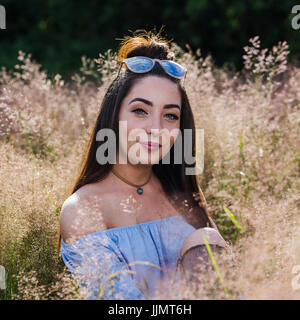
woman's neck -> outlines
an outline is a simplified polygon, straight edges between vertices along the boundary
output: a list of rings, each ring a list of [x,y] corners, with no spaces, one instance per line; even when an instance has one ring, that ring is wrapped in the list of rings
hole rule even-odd
[[[129,181],[134,184],[142,184],[146,182],[149,178],[152,173],[152,165],[146,165],[142,164],[132,165],[128,163],[126,164],[121,164],[117,163],[113,165],[113,170],[116,172],[121,176]]]

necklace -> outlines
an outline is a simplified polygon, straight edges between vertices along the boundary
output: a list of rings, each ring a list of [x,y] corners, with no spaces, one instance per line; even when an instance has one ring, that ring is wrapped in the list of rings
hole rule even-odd
[[[140,195],[144,194],[143,193],[143,189],[141,187],[147,184],[150,180],[152,175],[152,170],[148,179],[145,183],[140,185],[134,184],[130,182],[126,179],[122,177],[113,170],[115,169],[112,169],[113,174],[115,175],[124,182],[132,186],[137,188],[137,193]]]

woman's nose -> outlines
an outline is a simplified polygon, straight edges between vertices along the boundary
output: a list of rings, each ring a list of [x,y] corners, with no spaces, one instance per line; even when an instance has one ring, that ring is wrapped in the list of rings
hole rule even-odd
[[[147,125],[147,133],[151,134],[151,130],[153,134],[154,135],[159,135],[160,131],[162,128],[161,120],[160,116],[156,116],[156,115],[152,117],[149,119],[149,123]]]

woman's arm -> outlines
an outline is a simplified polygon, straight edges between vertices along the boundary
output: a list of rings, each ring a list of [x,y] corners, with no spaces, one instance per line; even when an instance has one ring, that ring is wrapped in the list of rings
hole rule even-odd
[[[201,275],[206,275],[213,270],[213,265],[206,247],[205,245],[198,245],[189,249],[185,253],[181,258],[180,265],[182,273],[186,281],[195,283],[201,279]],[[215,259],[219,260],[217,256],[219,257],[222,252],[223,247],[216,245],[210,245],[211,250],[213,255]]]
[[[195,246],[201,245],[205,245],[204,237],[207,241],[210,245],[217,245],[221,247],[227,247],[228,245],[226,242],[217,230],[212,228],[206,227],[195,230],[185,239],[180,252],[180,256],[183,256],[186,251]]]
[[[205,228],[198,229],[191,233],[185,240],[181,249],[179,261],[180,267],[185,279],[189,282],[191,281],[195,283],[195,282],[200,280],[201,275],[205,274],[206,276],[209,271],[213,270],[213,265],[207,249],[205,244],[204,237],[205,237],[211,249],[214,258],[218,261],[223,253],[225,248],[228,249],[228,245],[217,230],[212,228],[205,227]]]
[[[109,238],[104,235],[98,236],[92,235],[88,235],[68,245],[62,243],[61,250],[62,259],[67,267],[75,276],[79,283],[81,293],[86,299],[91,300],[101,299],[108,300],[134,300],[149,299],[137,285],[134,279],[132,271],[124,260],[115,243]]]

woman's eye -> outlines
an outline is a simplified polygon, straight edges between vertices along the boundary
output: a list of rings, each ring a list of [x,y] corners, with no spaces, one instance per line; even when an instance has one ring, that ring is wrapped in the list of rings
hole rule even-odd
[[[179,118],[177,115],[173,114],[166,114],[167,117],[171,120],[178,120]]]
[[[132,110],[132,112],[138,115],[144,115],[148,113],[144,110],[140,108],[135,108],[137,109]],[[177,120],[180,118],[177,115],[173,114],[166,114],[165,116],[170,120]]]
[[[131,111],[133,112],[140,115],[145,114],[147,113],[143,110],[144,109],[138,108]]]

